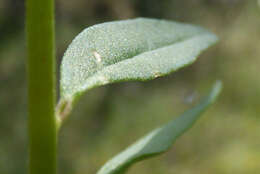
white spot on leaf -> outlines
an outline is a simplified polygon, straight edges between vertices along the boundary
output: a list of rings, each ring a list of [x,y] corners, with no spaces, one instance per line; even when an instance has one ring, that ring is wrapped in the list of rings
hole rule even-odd
[[[161,76],[161,73],[159,71],[155,71],[157,72],[154,72],[154,77],[156,78]]]
[[[102,85],[103,84],[104,86],[104,84],[108,84],[109,83],[109,79],[106,77],[102,75],[103,76],[99,76],[98,78]]]
[[[101,55],[95,51],[93,52],[95,59],[96,57],[96,60],[99,64],[102,60]]]

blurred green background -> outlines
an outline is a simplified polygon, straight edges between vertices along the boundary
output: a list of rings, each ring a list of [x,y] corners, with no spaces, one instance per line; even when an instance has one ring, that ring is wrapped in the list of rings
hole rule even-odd
[[[260,174],[260,82],[259,78],[260,68],[260,1],[254,0],[123,0],[56,0],[56,23],[57,61],[61,61],[62,55],[70,42],[83,29],[94,24],[114,20],[125,19],[142,16],[143,17],[162,18],[201,25],[216,33],[220,38],[220,42],[201,55],[199,60],[194,64],[170,76],[143,83],[135,82],[116,84],[94,89],[84,96],[75,109],[70,119],[63,128],[59,137],[59,171],[63,174],[78,174],[95,173],[100,166],[117,153],[151,130],[173,118],[192,106],[205,94],[217,78],[223,80],[224,90],[216,104],[208,110],[192,129],[179,139],[171,150],[166,154],[138,164],[129,170],[129,174],[159,174],[163,173],[176,174],[228,174],[232,173],[241,174]],[[27,113],[26,68],[25,70],[26,50],[24,31],[24,2],[20,0],[0,0],[0,174],[26,174],[28,163],[27,131],[26,127]]]

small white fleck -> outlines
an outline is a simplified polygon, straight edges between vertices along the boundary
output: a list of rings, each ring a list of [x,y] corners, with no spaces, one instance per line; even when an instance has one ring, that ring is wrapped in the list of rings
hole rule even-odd
[[[109,83],[109,79],[105,76],[101,75],[103,76],[99,76],[98,78],[100,82],[104,85]]]
[[[100,55],[100,54],[95,51],[93,53],[98,63],[100,63],[102,60],[101,56]]]
[[[156,78],[161,76],[161,73],[159,71],[155,71],[157,72],[154,72],[154,77]]]

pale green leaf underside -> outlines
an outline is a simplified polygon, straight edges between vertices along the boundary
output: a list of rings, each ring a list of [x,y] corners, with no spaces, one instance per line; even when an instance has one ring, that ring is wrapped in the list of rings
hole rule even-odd
[[[200,52],[204,50],[217,41],[216,36],[201,27],[163,20],[141,18],[115,22],[111,22],[95,25],[86,29],[75,38],[65,53],[62,61],[61,70],[61,97],[66,100],[74,100],[75,97],[79,96],[84,92],[90,89],[98,86],[121,81],[138,80],[147,80],[168,74],[180,68],[190,64],[194,61]]]
[[[210,93],[206,98],[201,101],[201,103],[189,110],[184,113],[176,119],[161,127],[156,129],[147,135],[142,138],[124,151],[119,154],[109,161],[99,170],[97,174],[122,174],[133,164],[139,161],[153,156],[158,155],[166,151],[170,148],[177,138],[190,128],[203,112],[215,101],[221,90],[222,85],[221,82],[216,82]]]

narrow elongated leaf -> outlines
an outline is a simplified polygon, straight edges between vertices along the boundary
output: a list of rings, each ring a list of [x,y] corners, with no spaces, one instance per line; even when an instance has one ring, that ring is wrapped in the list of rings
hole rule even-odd
[[[158,155],[166,151],[170,148],[177,138],[190,128],[199,117],[215,100],[219,94],[221,90],[221,86],[222,86],[221,82],[216,82],[208,97],[202,100],[200,104],[191,109],[187,111],[182,115],[176,119],[161,127],[156,129],[147,135],[142,138],[134,144],[105,164],[98,172],[98,174],[123,174],[130,166],[139,161],[153,156]]]
[[[114,22],[110,22],[92,26],[80,33],[73,41],[65,53],[62,61],[61,70],[61,96],[64,100],[73,101],[75,97],[79,96],[84,92],[94,87],[107,84],[121,81],[138,80],[144,81],[168,74],[192,63],[200,53],[218,40],[215,35],[200,27],[191,25],[163,20],[140,18],[136,19]]]

